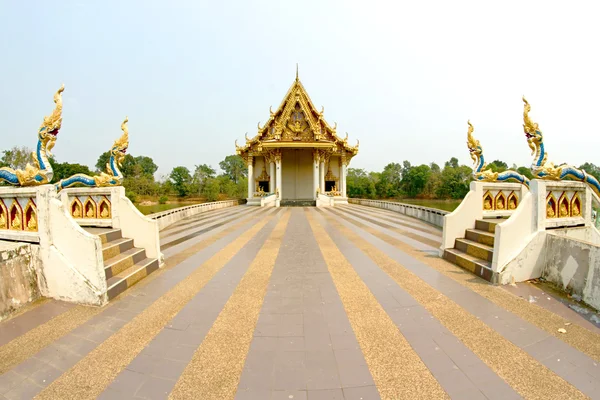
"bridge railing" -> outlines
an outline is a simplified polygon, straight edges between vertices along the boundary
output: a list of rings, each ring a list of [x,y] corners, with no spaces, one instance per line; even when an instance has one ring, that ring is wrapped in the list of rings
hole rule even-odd
[[[376,200],[348,198],[348,203],[352,204],[356,204],[385,209],[393,211],[419,219],[441,228],[443,226],[444,216],[450,213],[443,210],[421,206],[397,202]]]
[[[236,199],[234,200],[229,200],[205,203],[181,207],[168,210],[147,215],[147,217],[157,221],[158,223],[159,231],[170,225],[183,219],[212,210],[230,207],[244,204],[244,200],[240,199]]]

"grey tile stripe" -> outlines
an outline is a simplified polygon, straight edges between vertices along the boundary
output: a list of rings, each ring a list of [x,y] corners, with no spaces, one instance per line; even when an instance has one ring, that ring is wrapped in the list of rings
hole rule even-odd
[[[160,238],[161,246],[169,245],[171,243],[194,232],[210,226],[217,225],[225,221],[230,222],[242,217],[261,210],[260,208],[248,208],[238,210],[228,210],[228,212],[217,215],[198,221],[193,221],[193,223],[188,224],[180,230],[174,231],[168,235]]]
[[[340,218],[341,223],[384,252],[390,257],[421,278],[432,287],[445,295],[467,311],[474,315],[511,342],[522,349],[539,362],[576,387],[585,394],[591,397],[597,396],[600,391],[600,364],[588,356],[528,322],[496,305],[490,301],[456,282],[423,263],[346,221]]]
[[[11,398],[11,393],[27,393],[27,397],[32,397],[77,363],[102,342],[122,327],[165,293],[181,281],[197,268],[227,245],[232,242],[244,231],[250,228],[254,221],[251,220],[241,228],[218,240],[193,256],[178,264],[176,268],[170,269],[144,286],[135,286],[129,290],[126,296],[109,305],[105,310],[60,339],[43,349],[33,357],[14,367],[9,373],[14,372],[19,379],[24,379],[7,393],[3,393],[5,397]],[[2,376],[0,382],[4,379],[9,379]],[[269,213],[275,210],[271,209]]]
[[[461,342],[423,307],[398,285],[365,254],[324,219],[320,211],[313,211],[317,219],[323,226],[334,242],[397,326],[402,334],[451,398],[486,399],[518,399],[522,398],[504,380],[497,375],[467,347]]]
[[[419,250],[426,251],[437,254],[438,248],[435,248],[417,240],[411,238],[385,228],[368,221],[358,216],[351,214],[346,210],[342,210],[338,208],[327,210],[330,212],[336,217],[342,216],[349,219],[357,221],[372,228],[380,231],[405,243]]]
[[[260,210],[260,208],[238,206],[226,209],[213,211],[200,214],[196,216],[192,217],[183,224],[180,225],[175,229],[167,231],[161,231],[161,242],[167,243],[185,235],[195,228],[202,227],[209,225],[214,222],[219,222],[225,219],[250,213],[250,212]]]
[[[268,399],[272,396],[303,398],[326,394],[331,397],[343,398],[343,393],[349,394],[360,391],[365,394],[365,399],[378,399],[379,395],[326,265],[303,210],[299,208],[291,210],[291,217],[270,281],[238,387],[236,399]]]
[[[152,398],[166,398],[204,338],[271,232],[284,210],[279,209],[277,216],[259,231],[211,280],[161,331],[114,380],[100,397],[104,399],[131,398],[141,394],[155,392]]]
[[[161,231],[161,235],[169,235],[173,233],[172,231],[179,231],[181,228],[191,224],[211,217],[217,215],[230,212],[237,210],[241,210],[245,206],[234,206],[231,207],[213,210],[207,211],[197,214],[189,216],[170,225],[165,227]]]
[[[49,301],[8,320],[0,323],[0,347],[6,344],[14,339],[43,324],[66,311],[74,306],[74,304],[53,300]]]
[[[418,219],[396,212],[390,210],[373,207],[352,204],[348,206],[352,208],[356,211],[373,216],[377,216],[387,223],[394,222],[404,227],[417,227],[428,231],[439,238],[442,236],[442,232],[441,228],[436,227]]]
[[[237,224],[242,217],[238,218],[232,218],[222,225],[218,226],[210,225],[198,228],[197,231],[203,229],[208,228],[207,231],[176,245],[163,250],[162,251],[165,257],[168,257],[178,253],[222,231],[227,229],[233,225]],[[248,215],[244,215],[244,218],[251,215],[256,218],[257,217],[267,215],[274,211],[271,209],[259,209],[257,210],[252,210]],[[218,225],[218,222],[214,223]]]
[[[384,219],[377,216],[370,215],[366,213],[361,210],[360,211],[351,206],[341,207],[340,209],[349,214],[359,217],[365,218],[366,217],[373,221],[395,228],[400,229],[431,240],[441,243],[441,238],[439,234],[437,235],[432,232],[428,233],[402,224],[394,223]],[[377,225],[380,229],[384,228],[383,226]]]

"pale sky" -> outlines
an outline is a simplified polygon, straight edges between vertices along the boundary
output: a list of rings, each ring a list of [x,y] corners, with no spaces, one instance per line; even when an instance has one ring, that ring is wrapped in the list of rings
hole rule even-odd
[[[532,103],[532,119],[541,125],[550,161],[578,164],[589,161],[599,165],[600,57],[600,7],[598,2],[489,1],[300,1],[0,1],[0,110],[2,150],[17,145],[35,146],[37,127],[53,109],[52,96],[61,83],[65,83],[63,125],[54,152],[58,160],[92,165],[120,134],[120,122],[129,115],[130,154],[151,156],[159,166],[158,174],[168,174],[173,167],[206,163],[218,168],[218,162],[235,151],[234,140],[255,135],[257,122],[268,120],[270,104],[276,109],[292,82],[299,62],[300,78],[317,107],[325,106],[325,120],[338,123],[340,137],[348,131],[351,143],[360,138],[360,151],[349,166],[380,171],[387,163],[408,160],[413,164],[443,162],[454,156],[467,165],[471,164],[466,145],[467,119],[471,119],[487,160],[501,159],[509,164],[530,165],[532,158],[522,130],[522,94]]]

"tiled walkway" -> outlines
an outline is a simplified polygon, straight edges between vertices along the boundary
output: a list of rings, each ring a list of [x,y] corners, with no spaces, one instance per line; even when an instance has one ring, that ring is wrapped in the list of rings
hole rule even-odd
[[[45,301],[0,325],[0,400],[9,399],[311,399],[502,399],[525,398],[554,399],[600,398],[600,330],[559,302],[526,283],[516,288],[495,287],[437,257],[442,232],[417,220],[383,210],[351,205],[331,209],[303,208],[260,209],[243,206],[206,213],[181,222],[160,232],[166,265],[101,309]],[[530,293],[543,300],[535,304],[526,300]]]

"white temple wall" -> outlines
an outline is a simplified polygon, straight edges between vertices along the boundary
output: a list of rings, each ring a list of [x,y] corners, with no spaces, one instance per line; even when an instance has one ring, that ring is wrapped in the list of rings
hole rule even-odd
[[[282,177],[282,189],[283,199],[313,199],[312,189],[313,185],[313,160],[312,149],[284,149],[282,153],[282,164],[283,168]]]

